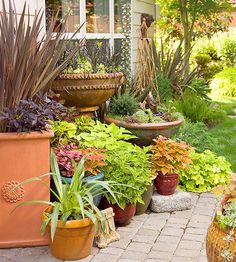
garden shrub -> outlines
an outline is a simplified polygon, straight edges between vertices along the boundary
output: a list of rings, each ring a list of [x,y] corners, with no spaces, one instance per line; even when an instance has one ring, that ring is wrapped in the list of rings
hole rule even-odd
[[[221,46],[221,52],[220,50],[223,59],[226,63],[227,64],[232,66],[235,65],[236,61],[236,40],[232,38],[228,37],[224,39]]]
[[[180,188],[187,191],[196,192],[204,192],[209,191],[216,186],[225,184],[228,182],[231,171],[230,164],[223,156],[218,157],[212,152],[207,150],[202,153],[192,152],[192,164],[190,164],[190,168],[185,170],[180,173]]]
[[[177,140],[184,141],[191,146],[195,148],[196,152],[201,153],[209,149],[214,151],[214,149],[217,145],[217,139],[212,136],[208,131],[208,129],[205,124],[201,122],[193,123],[189,122],[185,122],[180,128],[176,136]]]
[[[194,92],[187,90],[181,99],[176,100],[174,104],[178,112],[182,113],[184,116],[192,122],[203,122],[206,120],[209,108],[208,107],[208,103],[200,97]]]
[[[201,67],[206,67],[208,63],[210,63],[212,59],[211,59],[210,55],[206,54],[199,54],[195,56],[195,60],[197,64]]]
[[[134,97],[130,94],[127,92],[123,94],[118,94],[118,95],[112,98],[110,105],[110,110],[111,114],[115,115],[126,116],[130,116],[134,114],[138,109],[139,105],[138,102],[135,97]]]
[[[182,98],[178,100],[176,100],[174,104],[178,112],[182,113],[183,115],[193,123],[202,122],[208,125],[211,127],[218,123],[222,121],[226,118],[226,114],[224,110],[222,110],[219,108],[213,108],[212,105],[194,92],[189,90],[186,90]]]
[[[157,88],[160,98],[161,102],[165,102],[166,101],[170,98],[171,98],[173,94],[172,93],[171,81],[164,75],[162,74],[158,74],[155,80],[155,84]]]
[[[211,83],[212,94],[215,96],[223,96],[236,97],[236,68],[232,67],[227,67],[229,68],[226,68],[222,71],[220,73],[216,74],[212,82]]]
[[[207,100],[209,100],[208,94],[209,94],[211,90],[209,86],[206,82],[204,78],[195,78],[189,85],[187,88],[192,90],[199,96]]]

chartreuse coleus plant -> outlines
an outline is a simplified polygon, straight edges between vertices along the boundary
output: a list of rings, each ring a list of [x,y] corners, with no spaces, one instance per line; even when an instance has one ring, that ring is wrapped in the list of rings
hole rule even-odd
[[[191,150],[193,149],[184,142],[177,142],[174,140],[168,139],[164,137],[160,136],[156,139],[154,139],[154,144],[151,148],[152,156],[152,169],[153,173],[157,175],[160,174],[164,174],[163,175],[175,173],[179,174],[180,171],[187,168],[192,161],[190,155]]]
[[[232,172],[230,167],[231,167],[230,163],[223,156],[217,157],[218,156],[209,150],[207,150],[202,153],[197,153],[193,151],[191,154],[192,159],[192,163],[190,165],[190,169],[184,170],[180,173],[180,187],[184,190],[195,192],[204,192],[209,191],[213,188],[217,186],[226,184],[229,180],[230,173]]]
[[[52,152],[51,159],[51,166],[52,174],[46,174],[41,176],[28,179],[20,183],[16,188],[22,185],[36,181],[42,182],[42,185],[48,187],[44,180],[45,176],[52,176],[56,189],[55,191],[49,188],[52,193],[55,197],[57,201],[53,202],[38,200],[34,200],[20,203],[16,208],[27,205],[34,204],[47,204],[50,208],[45,213],[46,219],[42,222],[41,231],[42,235],[45,232],[47,225],[50,225],[51,240],[53,241],[57,226],[58,220],[61,220],[64,226],[68,220],[80,220],[89,217],[96,226],[100,220],[105,231],[104,220],[100,210],[94,205],[93,199],[97,196],[103,194],[106,196],[108,193],[113,197],[115,201],[118,201],[116,195],[120,193],[115,193],[115,187],[117,183],[110,181],[90,181],[86,180],[84,172],[84,165],[85,159],[82,159],[78,165],[74,164],[74,172],[71,184],[68,184],[67,180],[62,181],[55,154]],[[123,187],[127,187],[124,184]]]
[[[113,124],[108,125],[98,122],[92,127],[87,129],[87,132],[80,133],[80,146],[100,148],[105,148],[105,153],[107,156],[105,160],[107,164],[103,169],[105,175],[105,179],[115,181],[118,185],[113,186],[118,193],[117,197],[120,208],[124,208],[128,203],[135,204],[138,202],[143,203],[142,199],[142,195],[146,189],[146,186],[151,183],[150,158],[149,147],[143,148],[134,145],[124,140],[128,140],[135,137],[131,133],[123,128],[120,128]],[[109,202],[113,204],[117,202],[110,193],[105,196]],[[120,184],[129,185],[125,188],[119,185]]]

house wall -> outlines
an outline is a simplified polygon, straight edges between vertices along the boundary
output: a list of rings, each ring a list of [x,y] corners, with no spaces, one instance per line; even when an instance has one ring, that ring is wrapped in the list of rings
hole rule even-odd
[[[19,15],[22,12],[24,5],[25,2],[27,6],[27,12],[29,9],[29,14],[34,17],[36,9],[37,10],[41,10],[44,11],[45,9],[45,0],[15,0],[11,0],[13,7],[15,2],[16,11]],[[6,7],[7,11],[9,7],[9,0],[4,0]],[[42,28],[45,29],[45,19],[43,19],[43,21]],[[0,10],[2,10],[2,0],[0,0]]]
[[[139,35],[139,30],[141,23],[141,14],[144,13],[152,15],[156,20],[157,16],[157,7],[155,4],[155,0],[132,0],[131,10],[132,16],[132,24],[131,35],[132,39],[131,41],[132,55],[131,53],[132,61],[132,71],[134,71],[135,67],[137,51],[137,47]],[[154,36],[154,25],[153,23],[150,29],[149,27],[148,33],[148,37],[153,38]]]

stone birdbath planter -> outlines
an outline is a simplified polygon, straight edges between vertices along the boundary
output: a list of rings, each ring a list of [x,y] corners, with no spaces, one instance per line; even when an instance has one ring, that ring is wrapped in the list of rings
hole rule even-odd
[[[105,102],[114,95],[116,90],[121,86],[124,81],[123,73],[119,72],[120,73],[90,74],[62,74],[54,81],[52,85],[52,89],[55,93],[60,95],[60,99],[65,101],[66,106],[76,107],[80,112],[93,112],[98,110],[99,106]]]
[[[183,120],[178,120],[170,122],[160,123],[129,123],[124,121],[111,118],[107,117],[105,117],[105,122],[109,124],[113,123],[120,127],[123,127],[133,133],[138,138],[132,139],[133,140],[131,141],[140,146],[147,146],[153,143],[153,139],[154,139],[159,136],[163,136],[167,138],[169,138],[173,136],[178,130],[180,126],[183,122]]]

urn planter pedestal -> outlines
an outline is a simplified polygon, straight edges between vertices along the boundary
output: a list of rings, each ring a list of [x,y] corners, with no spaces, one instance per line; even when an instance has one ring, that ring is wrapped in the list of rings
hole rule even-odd
[[[66,106],[75,107],[82,113],[86,113],[93,112],[99,109],[99,106],[106,102],[108,99],[114,95],[116,90],[122,85],[124,81],[124,77],[123,73],[108,73],[104,74],[62,74],[54,81],[52,85],[52,89],[55,93],[60,95],[60,99],[64,100]]]

